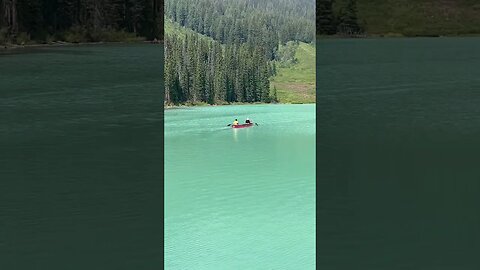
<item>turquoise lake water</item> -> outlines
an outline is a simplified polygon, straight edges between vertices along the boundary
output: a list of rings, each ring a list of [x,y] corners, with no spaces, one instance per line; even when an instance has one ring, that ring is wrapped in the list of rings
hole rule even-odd
[[[165,115],[165,269],[209,269],[315,269],[315,105],[254,105],[250,106],[225,106],[166,110]],[[235,130],[225,126],[237,118],[242,123],[248,117],[259,125],[251,128]]]

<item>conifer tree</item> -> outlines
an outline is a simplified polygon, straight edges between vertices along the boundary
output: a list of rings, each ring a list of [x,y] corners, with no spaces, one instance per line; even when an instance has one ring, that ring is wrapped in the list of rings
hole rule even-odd
[[[339,23],[338,28],[338,32],[349,35],[358,33],[361,29],[358,23],[357,15],[357,11],[356,0],[347,0],[345,7],[341,8],[338,19]]]
[[[277,91],[276,87],[274,85],[273,92],[273,99],[272,97],[274,103],[278,102]]]
[[[332,4],[333,0],[317,0],[316,13],[317,11],[316,19],[317,29],[317,33],[323,35],[331,35],[336,33],[336,31],[334,23],[334,18]]]

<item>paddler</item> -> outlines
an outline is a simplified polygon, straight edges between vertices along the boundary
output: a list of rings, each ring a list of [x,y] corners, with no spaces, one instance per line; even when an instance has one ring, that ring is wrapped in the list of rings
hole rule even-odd
[[[248,124],[250,124],[252,122],[248,119],[250,118],[246,118],[246,119],[245,123]]]
[[[238,121],[236,118],[234,122],[233,121],[233,126],[234,126],[238,125]]]

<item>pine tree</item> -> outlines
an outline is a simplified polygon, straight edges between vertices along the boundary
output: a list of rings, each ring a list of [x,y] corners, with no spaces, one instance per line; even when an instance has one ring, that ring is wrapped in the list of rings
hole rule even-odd
[[[270,84],[269,77],[268,64],[264,62],[261,72],[260,84],[261,84],[260,88],[262,92],[261,95],[261,101],[264,102],[270,102]]]
[[[217,43],[215,43],[213,47],[214,51],[215,59],[214,85],[214,99],[216,103],[221,103],[225,101],[226,101],[226,76],[224,68],[224,64],[223,53],[222,47]]]
[[[195,102],[202,101],[204,101],[203,97],[205,96],[205,76],[204,71],[205,69],[202,48],[201,44],[198,44],[197,47],[195,67],[194,77],[193,84],[193,92],[194,92],[192,100]]]
[[[336,31],[334,23],[334,17],[333,13],[332,4],[333,0],[317,0],[316,12],[317,12],[316,18],[317,30],[317,34],[326,35],[331,35],[336,33]]]
[[[273,98],[272,98],[275,103],[277,103],[278,102],[277,91],[276,87],[274,85],[273,92]]]
[[[360,27],[358,23],[357,15],[357,11],[356,0],[348,0],[345,7],[344,7],[340,9],[338,21],[339,19],[338,31],[341,33],[349,35],[355,34],[361,31]]]

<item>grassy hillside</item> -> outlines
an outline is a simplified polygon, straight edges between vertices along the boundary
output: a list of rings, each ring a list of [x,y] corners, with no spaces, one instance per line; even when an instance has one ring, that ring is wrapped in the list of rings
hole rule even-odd
[[[289,67],[277,67],[277,75],[272,79],[271,88],[276,87],[278,98],[281,103],[315,103],[315,46],[311,44],[300,43],[295,55],[298,60],[297,63]]]
[[[429,35],[461,35],[480,34],[480,1],[476,0],[357,0],[358,14],[359,23],[363,25],[368,34],[400,34],[406,36]],[[336,6],[339,6],[343,0],[338,0]]]
[[[165,35],[172,35],[183,36],[187,34],[194,34],[198,35],[203,38],[213,41],[213,39],[204,35],[198,33],[188,28],[180,26],[180,25],[167,19],[164,22],[164,31]]]

